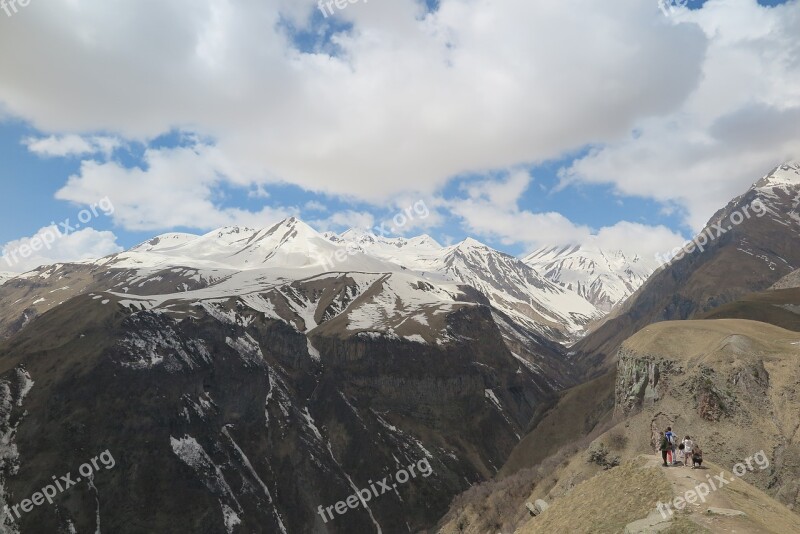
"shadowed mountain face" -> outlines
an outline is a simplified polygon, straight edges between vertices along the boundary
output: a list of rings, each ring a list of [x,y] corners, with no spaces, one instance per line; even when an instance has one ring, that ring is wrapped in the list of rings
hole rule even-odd
[[[623,341],[648,324],[659,321],[694,318],[714,308],[734,301],[746,294],[766,290],[800,266],[800,213],[800,164],[780,166],[760,180],[749,190],[714,215],[702,233],[707,238],[695,238],[698,243],[706,242],[701,251],[697,248],[670,263],[650,277],[645,285],[601,326],[573,347],[575,357],[587,370],[587,374],[594,374],[611,365],[617,350]]]
[[[443,514],[452,497],[471,483],[494,475],[514,447],[537,406],[573,381],[557,346],[525,330],[471,289],[448,285],[434,286],[407,274],[330,274],[292,282],[266,284],[255,274],[246,283],[185,271],[166,272],[136,283],[151,289],[139,295],[100,291],[101,286],[132,286],[135,272],[62,265],[45,276],[18,279],[3,289],[6,302],[51,294],[51,284],[81,288],[78,295],[22,322],[7,319],[20,311],[13,306],[4,310],[7,329],[16,332],[0,346],[0,430],[4,437],[0,469],[5,505],[14,506],[41,489],[54,476],[70,472],[107,449],[115,460],[114,468],[103,469],[26,514],[2,516],[8,532],[183,532],[358,532],[415,530],[431,526]],[[425,477],[419,474],[366,504],[325,519],[317,512],[420,461],[432,469]],[[164,296],[152,290],[162,284],[177,285],[193,279],[197,290]],[[240,295],[242,288],[260,285],[262,290]]]

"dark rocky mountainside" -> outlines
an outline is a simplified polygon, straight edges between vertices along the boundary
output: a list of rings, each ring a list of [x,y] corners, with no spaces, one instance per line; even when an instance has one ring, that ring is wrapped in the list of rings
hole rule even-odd
[[[193,300],[189,294],[167,298],[91,292],[76,296],[16,326],[16,333],[0,345],[0,388],[4,444],[0,469],[5,505],[17,504],[47,484],[51,476],[74,471],[84,462],[108,449],[117,464],[57,496],[53,505],[38,506],[15,521],[5,514],[4,525],[9,532],[231,532],[411,532],[430,526],[444,513],[453,494],[496,473],[519,439],[537,406],[551,397],[555,389],[574,384],[557,346],[526,332],[496,310],[462,295],[458,304],[425,304],[438,289],[431,286],[407,286],[401,275],[331,275],[271,287],[255,293]],[[422,460],[429,464],[433,473],[396,486],[391,492],[325,523],[317,511]],[[92,287],[131,275],[96,272],[89,276],[81,266],[62,266],[46,278],[17,279],[1,289],[4,295],[49,294],[52,281],[73,284],[91,279]],[[410,303],[416,296],[427,301],[394,317],[395,289]],[[388,291],[392,307],[374,307]],[[363,318],[380,310],[370,329]]]
[[[588,375],[600,373],[612,366],[616,352],[623,341],[648,324],[666,320],[690,319],[738,299],[745,294],[764,291],[800,266],[800,163],[778,167],[714,215],[699,236],[705,234],[707,243],[702,251],[697,248],[668,264],[658,271],[615,313],[601,326],[573,346],[574,360],[584,367]]]

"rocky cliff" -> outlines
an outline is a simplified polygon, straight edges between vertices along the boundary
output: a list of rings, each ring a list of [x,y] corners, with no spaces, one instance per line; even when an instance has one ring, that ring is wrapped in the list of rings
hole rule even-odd
[[[625,431],[646,448],[655,449],[659,432],[670,426],[680,435],[691,435],[715,462],[730,466],[762,450],[770,457],[771,469],[753,475],[754,483],[791,507],[800,506],[800,414],[796,408],[800,398],[800,334],[760,322],[728,319],[658,323],[645,328],[624,343],[618,354],[615,412],[618,417],[628,418]]]

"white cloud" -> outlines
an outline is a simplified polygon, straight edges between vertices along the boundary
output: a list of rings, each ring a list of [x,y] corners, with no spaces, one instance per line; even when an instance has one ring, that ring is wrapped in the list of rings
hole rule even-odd
[[[220,208],[214,193],[223,185],[251,187],[286,182],[310,190],[384,205],[397,195],[435,195],[453,176],[512,168],[557,158],[589,145],[597,148],[564,172],[564,180],[614,184],[622,194],[642,196],[685,208],[689,223],[697,228],[718,207],[775,164],[799,153],[800,73],[800,2],[794,0],[775,8],[760,7],[755,0],[708,0],[701,9],[662,14],[657,1],[441,0],[437,12],[425,14],[420,0],[357,3],[335,14],[354,26],[313,53],[301,52],[292,42],[287,23],[318,38],[325,28],[308,27],[315,0],[182,0],[117,3],[53,0],[45,5],[33,3],[0,32],[0,47],[16,52],[0,55],[0,114],[17,116],[48,132],[109,132],[127,141],[144,141],[174,130],[191,131],[210,141],[193,156],[182,150],[150,149],[147,171],[87,163],[60,193],[61,198],[82,198],[88,189],[100,190],[122,206],[118,222],[133,229],[163,228],[189,221],[206,228],[247,219],[265,220],[292,211],[275,205],[259,213]],[[565,238],[584,231],[557,214],[522,213],[514,216]],[[66,136],[43,140],[43,154],[76,154],[87,149]],[[470,197],[458,209],[486,218],[486,206]],[[493,223],[502,234],[515,218],[502,217]],[[167,170],[183,170],[175,178]]]
[[[308,211],[312,211],[323,212],[328,210],[325,205],[317,201],[312,201],[305,202],[304,209]]]
[[[74,135],[39,137],[29,137],[24,139],[23,143],[31,152],[44,157],[54,157],[81,156],[97,154],[102,154],[107,158],[121,145],[121,141],[113,137],[97,136],[85,137]]]
[[[621,250],[639,255],[652,261],[657,253],[661,254],[686,242],[682,236],[663,226],[652,226],[625,221],[596,230],[588,226],[576,224],[557,212],[536,213],[519,208],[519,200],[530,181],[530,177],[524,173],[516,172],[501,180],[488,180],[475,183],[466,189],[469,197],[450,201],[448,205],[454,214],[461,217],[463,226],[471,233],[498,240],[505,245],[522,245],[529,251],[544,246],[568,244],[579,244],[594,245],[606,250]]]
[[[608,4],[587,0],[569,2],[516,0],[441,0],[439,10],[427,16],[418,0],[360,3],[336,14],[353,23],[353,32],[336,34],[333,41],[337,55],[299,52],[289,40],[283,16],[315,34],[319,29],[305,26],[317,6],[314,1],[250,0],[235,3],[206,0],[143,1],[124,4],[88,3],[54,0],[45,6],[32,5],[0,34],[0,46],[17,52],[0,56],[0,70],[5,74],[0,96],[10,111],[46,131],[109,131],[130,139],[147,139],[176,129],[191,130],[214,139],[237,173],[259,182],[286,181],[312,190],[381,202],[403,192],[432,193],[454,175],[552,158],[586,143],[615,139],[627,133],[640,117],[671,112],[698,84],[705,37],[694,25],[670,25],[655,3],[625,0]]]
[[[374,216],[368,212],[360,212],[352,210],[346,210],[335,213],[324,219],[318,219],[310,222],[321,231],[332,231],[352,228],[362,230],[371,230],[375,222]]]
[[[195,146],[170,149],[152,149],[145,151],[143,168],[127,168],[117,162],[83,161],[79,174],[69,178],[68,183],[56,193],[56,198],[87,205],[98,198],[109,197],[115,208],[113,216],[115,223],[127,229],[145,231],[184,227],[207,230],[229,225],[265,227],[284,218],[298,214],[296,209],[277,206],[266,206],[256,213],[238,208],[220,206],[217,190],[224,175],[243,184],[248,181],[231,171],[229,162],[216,148],[201,144]]]
[[[654,265],[659,264],[657,256],[663,256],[676,247],[682,246],[687,241],[680,235],[662,225],[655,226],[625,221],[620,221],[614,225],[602,228],[584,242],[593,244],[606,251],[614,251],[618,250],[634,252],[647,261]]]
[[[687,209],[689,226],[698,231],[716,210],[778,164],[800,157],[800,39],[800,2],[795,1],[773,8],[760,7],[754,0],[709,0],[701,10],[682,10],[674,16],[679,25],[703,28],[709,42],[700,83],[697,88],[676,112],[640,121],[636,134],[601,147],[563,171],[565,182],[576,181],[614,184],[621,193],[653,198],[665,203],[677,203]]]
[[[0,260],[0,270],[22,273],[43,265],[93,259],[122,251],[122,247],[116,243],[116,237],[111,231],[98,231],[92,228],[86,228],[69,233],[63,233],[59,226],[50,226],[40,229],[35,235],[11,241],[3,245]]]

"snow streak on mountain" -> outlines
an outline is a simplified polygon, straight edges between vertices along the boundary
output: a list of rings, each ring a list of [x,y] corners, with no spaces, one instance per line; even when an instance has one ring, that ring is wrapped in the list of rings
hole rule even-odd
[[[637,290],[658,267],[658,261],[654,258],[644,258],[637,255],[627,255],[622,250],[609,251],[590,245],[581,245],[577,245],[543,247],[526,256],[524,261],[544,276],[565,288],[575,292],[590,302],[601,312],[606,313]]]

